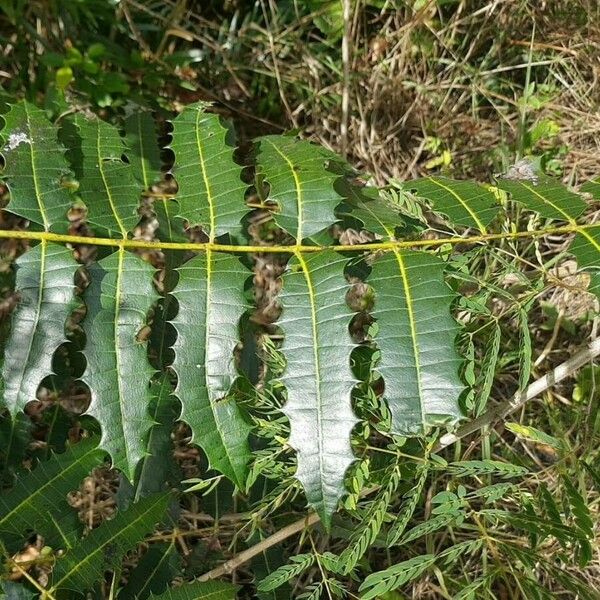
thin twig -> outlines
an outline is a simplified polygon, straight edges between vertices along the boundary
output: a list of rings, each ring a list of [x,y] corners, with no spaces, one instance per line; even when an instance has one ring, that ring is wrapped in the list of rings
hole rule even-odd
[[[580,368],[600,355],[600,338],[596,338],[587,348],[582,350],[530,385],[523,392],[516,394],[513,398],[495,406],[479,417],[462,426],[454,433],[450,433],[441,437],[438,446],[433,450],[437,451],[455,443],[462,438],[475,432],[484,427],[504,418],[509,414],[517,410],[532,399],[538,396],[556,384],[574,373]]]
[[[261,541],[261,542],[251,547],[214,569],[202,575],[198,581],[207,581],[233,572],[240,566],[250,560],[255,556],[263,552],[269,548],[298,533],[306,528],[311,526],[319,521],[319,516],[315,513],[310,513],[309,515],[287,526]]]
[[[464,437],[478,431],[484,426],[488,426],[505,417],[509,414],[520,408],[527,402],[543,393],[551,387],[574,373],[580,368],[600,355],[600,338],[596,338],[590,345],[559,365],[553,370],[535,381],[524,391],[515,395],[511,400],[504,402],[489,410],[478,418],[460,427],[455,433],[444,435],[432,451],[436,452],[455,443]],[[199,581],[207,581],[231,573],[254,557],[288,538],[319,522],[319,516],[315,513],[310,513],[305,517],[287,526],[214,569],[201,576]],[[364,496],[379,490],[379,486],[367,489]]]

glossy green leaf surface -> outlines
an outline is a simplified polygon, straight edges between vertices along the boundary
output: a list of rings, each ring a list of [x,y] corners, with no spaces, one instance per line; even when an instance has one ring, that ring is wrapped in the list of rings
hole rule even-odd
[[[227,130],[221,123],[218,116],[207,111],[210,106],[202,101],[188,106],[173,121],[172,141],[170,146],[175,155],[175,165],[172,172],[177,182],[178,190],[176,197],[179,207],[179,216],[193,226],[200,225],[211,240],[225,234],[235,235],[241,228],[241,222],[247,212],[244,200],[246,186],[241,179],[241,168],[233,159],[233,149],[227,142]]]
[[[133,480],[137,464],[145,456],[147,436],[153,422],[149,412],[151,400],[150,381],[154,372],[147,359],[146,343],[138,339],[138,334],[146,322],[149,310],[158,297],[152,282],[154,268],[132,253],[120,249],[89,267],[90,283],[84,295],[87,311],[83,324],[83,328],[88,341],[84,353],[87,364],[82,379],[90,388],[91,400],[87,413],[97,419],[102,428],[101,447],[110,453],[114,466],[122,470],[129,479]]]
[[[403,219],[396,207],[379,195],[379,190],[374,187],[358,187],[345,180],[340,180],[337,184],[337,188],[341,190],[344,196],[341,214],[349,216],[360,221],[364,229],[385,238],[393,237],[395,229],[403,224]]]
[[[499,179],[497,184],[499,188],[509,193],[513,200],[523,205],[529,210],[536,212],[545,218],[569,221],[580,216],[585,209],[586,205],[580,195],[569,190],[561,183],[548,177],[542,176],[533,181],[525,180]]]
[[[569,251],[576,259],[579,268],[588,272],[590,276],[590,283],[587,291],[596,294],[600,299],[600,225],[577,232],[571,244]]]
[[[143,187],[136,179],[131,165],[123,160],[122,156],[127,153],[127,149],[116,127],[98,118],[87,118],[77,114],[74,120],[79,136],[76,152],[80,154],[80,173],[75,169],[79,179],[79,187],[78,192],[87,207],[87,221],[100,233],[110,237],[125,238],[140,220],[138,210]]]
[[[35,400],[38,387],[44,378],[53,373],[52,362],[54,352],[66,339],[65,326],[67,319],[76,305],[74,275],[79,266],[74,259],[70,250],[61,245],[43,241],[17,259],[16,289],[19,295],[19,302],[13,315],[10,334],[6,344],[2,376],[4,384],[4,402],[13,416],[24,409],[28,402]]]
[[[151,596],[151,600],[235,600],[237,587],[227,583],[210,581],[206,582],[186,583],[178,587],[174,587],[159,595],[155,595]]]
[[[354,346],[349,333],[349,325],[352,314],[343,300],[349,287],[343,275],[346,259],[332,251],[304,256],[298,252],[289,263],[279,298],[284,309],[278,323],[285,334],[282,350],[287,366],[281,379],[287,390],[287,401],[283,409],[290,422],[291,432],[289,443],[296,451],[298,464],[296,476],[303,486],[308,500],[327,526],[344,490],[343,481],[345,472],[354,459],[350,445],[350,433],[357,421],[351,406],[350,393],[356,382],[350,368],[350,354]]]
[[[128,149],[127,154],[134,177],[140,182],[144,190],[148,189],[161,178],[161,167],[160,148],[157,141],[156,128],[152,115],[147,111],[136,111],[125,119],[125,132]]]
[[[67,501],[67,494],[76,488],[92,469],[102,463],[104,452],[97,449],[98,438],[92,438],[71,446],[63,454],[54,454],[46,461],[42,462],[29,473],[17,479],[15,487],[0,494],[0,535],[17,537],[20,543],[33,531],[45,536],[48,543],[58,543],[65,546],[65,530],[71,531],[77,527],[78,521],[76,511],[70,507]],[[57,514],[64,518],[60,524],[55,520]]]
[[[1,140],[0,152],[6,163],[1,178],[7,183],[10,193],[10,200],[7,210],[36,224],[48,231],[66,232],[68,228],[67,213],[72,203],[73,198],[67,187],[63,186],[63,179],[71,175],[65,155],[65,149],[58,141],[56,128],[48,119],[44,111],[24,100],[11,106],[10,111],[2,116],[5,126],[1,133]]]
[[[334,210],[343,198],[334,190],[334,182],[340,176],[327,170],[327,163],[337,157],[325,149],[294,137],[266,136],[259,139],[259,152],[257,160],[258,173],[266,180],[269,186],[269,200],[277,203],[278,208],[274,214],[274,219],[279,226],[295,237],[298,243],[326,229],[336,220]]]
[[[234,255],[208,251],[193,258],[178,268],[179,280],[172,294],[178,303],[178,314],[171,322],[177,333],[177,339],[173,347],[175,354],[173,368],[178,378],[175,394],[182,403],[181,419],[190,425],[193,433],[193,442],[201,446],[207,455],[211,466],[224,474],[240,487],[243,483],[250,452],[247,439],[249,429],[233,400],[226,397],[238,374],[235,363],[234,350],[239,340],[238,323],[245,310],[244,284],[250,273]]]
[[[172,388],[171,383],[166,375],[162,375],[159,379],[153,382],[150,387],[151,401],[149,408],[149,413],[153,424],[145,441],[145,448],[143,457],[138,465],[132,495],[136,500],[152,493],[156,493],[165,489],[164,482],[169,479],[169,473],[173,467],[171,433],[178,411],[178,402],[172,395]]]
[[[406,188],[415,191],[420,196],[429,201],[435,211],[446,214],[450,223],[475,228],[483,233],[487,232],[487,227],[493,220],[499,211],[499,206],[493,193],[475,182],[454,180],[444,177],[427,177],[406,183]]]
[[[461,362],[455,348],[455,339],[459,329],[449,310],[454,297],[443,278],[444,262],[424,252],[394,251],[375,259],[368,281],[375,293],[375,305],[372,313],[377,321],[379,332],[375,340],[381,352],[381,359],[376,368],[383,378],[385,387],[384,395],[392,415],[392,432],[406,436],[424,434],[431,426],[445,424],[454,425],[461,415],[457,399],[464,387],[458,373]]]
[[[119,600],[144,600],[154,593],[161,593],[166,590],[181,569],[181,559],[177,553],[175,542],[153,544],[142,557],[135,568],[129,574],[127,583],[121,590],[118,596]]]
[[[581,192],[587,193],[591,194],[594,199],[600,199],[600,178],[597,177],[584,183],[581,187]]]
[[[89,589],[98,581],[102,580],[103,572],[119,564],[125,554],[142,540],[164,516],[169,499],[169,494],[159,494],[142,499],[126,511],[119,511],[113,519],[106,521],[62,556],[57,558],[53,571],[51,592],[58,590],[68,590],[79,592]]]

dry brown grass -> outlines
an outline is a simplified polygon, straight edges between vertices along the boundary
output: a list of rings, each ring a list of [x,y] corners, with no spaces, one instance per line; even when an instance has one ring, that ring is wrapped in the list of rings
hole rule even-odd
[[[351,164],[374,175],[380,184],[391,177],[408,178],[433,170],[426,165],[447,149],[452,159],[446,170],[460,176],[475,176],[485,179],[514,160],[524,134],[539,122],[551,120],[558,133],[524,150],[552,154],[563,148],[561,158],[565,177],[573,182],[598,172],[597,158],[600,150],[600,91],[596,84],[600,71],[600,7],[594,0],[560,0],[529,2],[522,0],[461,1],[441,7],[432,0],[416,11],[412,2],[388,1],[380,11],[364,0],[354,3],[347,26],[348,51],[346,70],[343,63],[342,41],[327,41],[306,14],[291,19],[276,1],[261,0],[255,15],[245,15],[241,2],[231,2],[230,23],[221,24],[208,20],[190,3],[170,2],[176,14],[171,36],[162,50],[170,53],[191,42],[206,51],[210,77],[219,81],[206,83],[206,71],[186,70],[183,74],[222,99],[253,133],[270,128],[263,120],[288,128],[300,127],[302,134],[337,151],[345,151]],[[150,9],[134,1],[128,4],[147,15]],[[431,150],[431,138],[438,138],[439,150]],[[343,108],[344,96],[349,100],[347,116]],[[537,87],[526,93],[527,80]],[[153,14],[163,24],[168,16]]]

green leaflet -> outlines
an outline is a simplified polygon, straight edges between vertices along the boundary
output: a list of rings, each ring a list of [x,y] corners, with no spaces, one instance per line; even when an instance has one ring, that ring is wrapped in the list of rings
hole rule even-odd
[[[75,289],[74,274],[79,267],[69,250],[64,246],[43,241],[17,259],[16,289],[20,296],[19,304],[13,314],[11,330],[6,346],[2,375],[4,383],[4,402],[13,416],[24,409],[28,402],[35,400],[38,386],[45,377],[53,373],[52,360],[55,350],[66,340],[65,322],[77,304],[74,294]]]
[[[235,600],[237,587],[231,584],[221,582],[212,581],[208,582],[204,582],[186,583],[178,587],[174,587],[157,596],[152,595],[149,600]]]
[[[435,211],[445,214],[451,223],[478,229],[482,233],[487,233],[487,227],[498,213],[499,207],[493,193],[477,183],[466,181],[457,181],[443,177],[428,177],[418,180],[407,182],[405,188],[416,191],[418,195],[428,200],[431,204]]]
[[[137,545],[145,535],[152,531],[154,527],[163,517],[171,495],[164,493],[144,498],[126,511],[119,511],[113,519],[106,521],[94,530],[63,556],[57,558],[53,572],[51,592],[66,589],[79,592],[89,589],[97,582],[101,580],[105,571],[113,568],[120,563],[125,553]]]
[[[1,581],[0,584],[0,600],[34,600],[36,594],[23,585],[10,581]]]
[[[90,283],[84,295],[87,311],[83,326],[87,341],[84,353],[87,363],[82,379],[89,387],[91,392],[91,403],[87,413],[97,419],[102,429],[101,447],[110,453],[115,467],[121,469],[132,482],[137,464],[145,456],[147,435],[153,423],[148,410],[151,401],[150,382],[154,371],[148,362],[146,354],[146,343],[137,340],[137,335],[145,324],[147,312],[158,297],[153,285],[154,268],[135,255],[121,249],[89,267]]]
[[[142,186],[137,182],[131,165],[123,161],[122,156],[128,151],[116,127],[98,118],[86,118],[79,114],[74,120],[79,136],[74,138],[74,143],[81,145],[71,151],[71,158],[77,153],[78,159],[74,160],[74,168],[79,179],[79,192],[87,208],[87,221],[102,234],[112,238],[126,238],[128,233],[140,220],[138,210]]]
[[[331,152],[308,142],[291,137],[275,136],[266,136],[259,139],[260,149],[257,160],[257,168],[259,175],[267,180],[270,189],[268,199],[277,203],[278,208],[273,217],[279,226],[295,237],[298,243],[330,227],[336,220],[334,209],[343,199],[334,189],[333,184],[340,176],[327,170],[327,162],[340,159]]]
[[[543,177],[538,182],[506,180],[500,180],[497,186],[505,191],[509,192],[514,200],[522,204],[528,209],[537,212],[544,218],[568,221],[571,225],[576,225],[576,220],[585,210],[586,204],[579,194],[569,191],[562,184],[547,177]],[[588,290],[600,297],[600,225],[577,232],[569,250],[577,260],[580,269],[590,271],[591,280]],[[596,186],[593,181],[582,187],[582,191],[590,191],[590,186]]]
[[[131,165],[131,169],[135,177],[142,185],[144,190],[149,189],[151,185],[161,178],[161,168],[160,149],[157,142],[154,120],[150,112],[140,110],[127,117],[125,121],[125,128],[126,140],[129,150],[127,154]]]
[[[377,321],[380,333],[375,340],[382,354],[377,368],[385,383],[384,395],[392,415],[392,432],[401,435],[420,435],[433,426],[443,424],[455,424],[461,416],[458,398],[464,387],[459,378],[458,372],[461,361],[455,349],[455,340],[459,327],[450,314],[449,308],[455,296],[443,280],[444,262],[428,253],[407,251],[394,251],[379,257],[374,263],[368,281],[375,294],[375,306],[372,312]]]
[[[360,586],[359,590],[361,600],[369,600],[380,597],[386,592],[397,588],[418,577],[435,563],[435,555],[427,554],[412,558],[394,565],[385,570],[368,575]]]
[[[171,148],[174,152],[176,161],[173,170],[178,186],[177,200],[179,207],[178,216],[185,220],[192,226],[201,225],[211,241],[220,236],[229,234],[235,237],[241,227],[241,222],[247,212],[244,197],[246,186],[240,178],[242,168],[233,161],[233,148],[226,143],[227,131],[221,124],[217,115],[205,111],[210,105],[202,101],[186,107],[180,115],[173,120],[173,128]]]
[[[144,600],[152,593],[160,593],[164,591],[182,568],[182,561],[176,550],[175,540],[168,544],[162,543],[152,545],[142,557],[136,567],[130,573],[126,584],[121,590],[118,595],[119,600]]]
[[[250,455],[247,438],[250,428],[243,419],[233,399],[225,398],[238,375],[233,353],[239,339],[238,323],[246,308],[244,284],[250,273],[235,256],[208,250],[178,267],[179,280],[172,294],[179,306],[178,314],[171,322],[177,332],[177,339],[173,347],[175,358],[172,366],[179,379],[175,393],[182,403],[182,420],[189,424],[193,433],[193,441],[205,450],[211,466],[227,476],[241,488],[247,473],[246,465]]]
[[[2,147],[0,151],[6,163],[1,177],[7,182],[10,193],[10,200],[7,210],[36,224],[41,226],[47,231],[67,232],[68,227],[67,212],[72,203],[72,197],[68,189],[62,185],[62,179],[71,174],[65,156],[65,148],[58,142],[57,130],[47,117],[44,111],[25,101],[21,101],[11,107],[10,111],[2,116],[6,124],[2,133]]]
[[[394,230],[403,224],[403,219],[397,207],[390,203],[387,198],[379,194],[378,187],[361,187],[352,184],[345,178],[340,180],[336,183],[343,196],[343,203],[339,212],[341,216],[347,216],[357,219],[361,222],[364,229],[383,237],[393,237]]]
[[[579,231],[572,242],[569,251],[576,259],[579,268],[590,273],[590,283],[588,289],[589,292],[594,293],[600,298],[600,225],[588,229]]]
[[[31,438],[31,420],[23,413],[17,413],[14,418],[5,418],[0,421],[0,473],[3,477],[20,467]]]
[[[64,531],[70,532],[77,528],[78,520],[76,512],[67,504],[66,495],[78,486],[82,479],[88,475],[94,467],[100,465],[105,454],[97,448],[98,439],[92,438],[71,446],[62,454],[54,454],[49,460],[42,462],[31,472],[18,478],[13,489],[0,495],[0,536],[6,541],[8,535],[16,537],[21,541],[32,530],[46,537],[46,543],[69,544],[64,538]],[[54,520],[57,515],[65,515],[60,525]]]
[[[597,200],[600,199],[600,179],[598,176],[597,178],[590,180],[586,182],[581,187],[581,192],[587,193],[591,194],[593,198]]]
[[[172,467],[173,460],[172,455],[171,433],[174,422],[177,416],[177,402],[173,397],[171,384],[168,377],[163,374],[158,381],[152,383],[151,388],[152,401],[150,407],[150,413],[153,424],[147,439],[145,456],[142,460],[140,469],[136,479],[135,492],[136,499],[164,489],[164,484]]]
[[[296,476],[304,487],[308,501],[319,514],[325,525],[329,527],[332,515],[344,490],[343,482],[345,472],[354,459],[350,445],[350,433],[357,421],[351,407],[350,393],[356,382],[350,368],[350,354],[354,346],[348,329],[352,314],[344,301],[348,286],[343,274],[346,259],[331,251],[324,251],[306,256],[296,252],[283,279],[283,287],[280,297],[283,308],[282,316],[278,323],[284,332],[283,352],[287,365],[281,380],[287,390],[287,401],[283,409],[290,422],[291,432],[289,443],[296,451],[298,463]]]
[[[509,193],[514,201],[523,204],[527,209],[538,213],[545,218],[571,221],[581,215],[585,209],[586,205],[580,195],[570,191],[559,182],[548,177],[542,176],[537,181],[504,179],[499,179],[496,186]]]

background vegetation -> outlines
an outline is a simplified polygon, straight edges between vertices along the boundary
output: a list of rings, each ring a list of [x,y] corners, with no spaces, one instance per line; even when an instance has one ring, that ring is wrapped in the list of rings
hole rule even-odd
[[[520,1],[363,0],[345,3],[327,0],[232,2],[65,0],[43,1],[1,0],[0,9],[2,105],[24,97],[58,117],[79,106],[118,124],[137,106],[154,110],[167,137],[167,119],[195,100],[215,101],[215,111],[236,123],[242,147],[252,137],[291,129],[340,153],[363,174],[361,180],[377,183],[417,221],[426,208],[404,193],[400,182],[427,173],[488,180],[525,156],[535,156],[542,170],[574,186],[598,174],[600,146],[600,5],[593,0]],[[389,491],[374,502],[351,495],[330,534],[316,527],[259,555],[230,575],[247,598],[334,597],[345,588],[353,595],[368,574],[398,564],[413,575],[381,598],[493,598],[597,597],[600,586],[598,531],[600,404],[599,367],[588,365],[574,377],[551,389],[501,425],[478,433],[445,452],[446,460],[495,459],[515,468],[511,473],[477,471],[460,480],[443,468],[422,477],[413,461],[403,465],[396,483],[384,455],[415,455],[415,448],[385,444],[349,475],[349,489],[384,483]],[[501,402],[575,353],[584,342],[598,336],[598,303],[586,290],[590,282],[565,255],[566,235],[541,240],[470,248],[454,259],[451,284],[465,295],[455,313],[466,326],[460,349],[471,361],[464,378],[479,390],[468,408],[473,416],[483,411],[487,402]],[[219,479],[181,496],[178,534],[166,538],[167,547],[149,553],[162,533],[151,534],[97,590],[94,597],[127,597],[140,597],[135,581],[167,555],[169,566],[161,579],[191,580],[305,515],[304,500],[292,482],[293,455],[280,465],[271,460],[288,431],[276,418],[278,390],[266,388],[263,394],[265,434],[252,466],[253,476],[268,475],[262,490],[232,496],[233,487]],[[22,447],[17,454],[2,453],[5,487],[12,485],[14,472],[31,468],[91,426],[82,416],[89,401],[86,390],[71,377],[68,385],[42,385],[23,425]],[[97,468],[70,499],[89,531],[112,517],[129,492],[115,469]],[[262,285],[253,322],[277,342],[275,293],[280,266],[258,256],[255,270]],[[189,445],[189,430],[178,423],[169,442],[176,482],[205,476],[205,460],[197,448]],[[483,545],[483,551],[422,571],[403,562],[445,549],[449,540]],[[15,306],[12,263],[25,247],[15,240],[2,243],[3,317]],[[33,538],[11,558],[26,565],[28,576],[43,583],[48,566],[39,558],[49,551],[43,540]],[[375,520],[389,524],[408,507],[414,509],[403,543],[388,549],[389,537],[369,529]],[[340,572],[330,557],[360,542],[361,534],[370,548],[352,574]],[[491,495],[490,504],[514,515],[501,524],[481,518],[481,488]],[[268,368],[276,373],[281,367],[279,354],[267,343]],[[282,587],[255,584],[270,573],[278,573]],[[424,492],[413,508],[409,491],[420,481]],[[3,228],[20,228],[23,223],[3,212]],[[1,448],[11,448],[14,430],[4,427]],[[517,210],[513,218],[524,227],[537,225]],[[585,220],[595,223],[600,212],[592,201]],[[9,579],[21,583],[28,579],[20,570],[9,572]],[[260,215],[253,224],[257,238],[265,235]],[[275,570],[297,554],[291,569]],[[545,560],[559,556],[560,570]],[[166,180],[154,192],[170,191]],[[366,391],[362,411],[371,408]],[[151,235],[142,226],[136,235]]]

